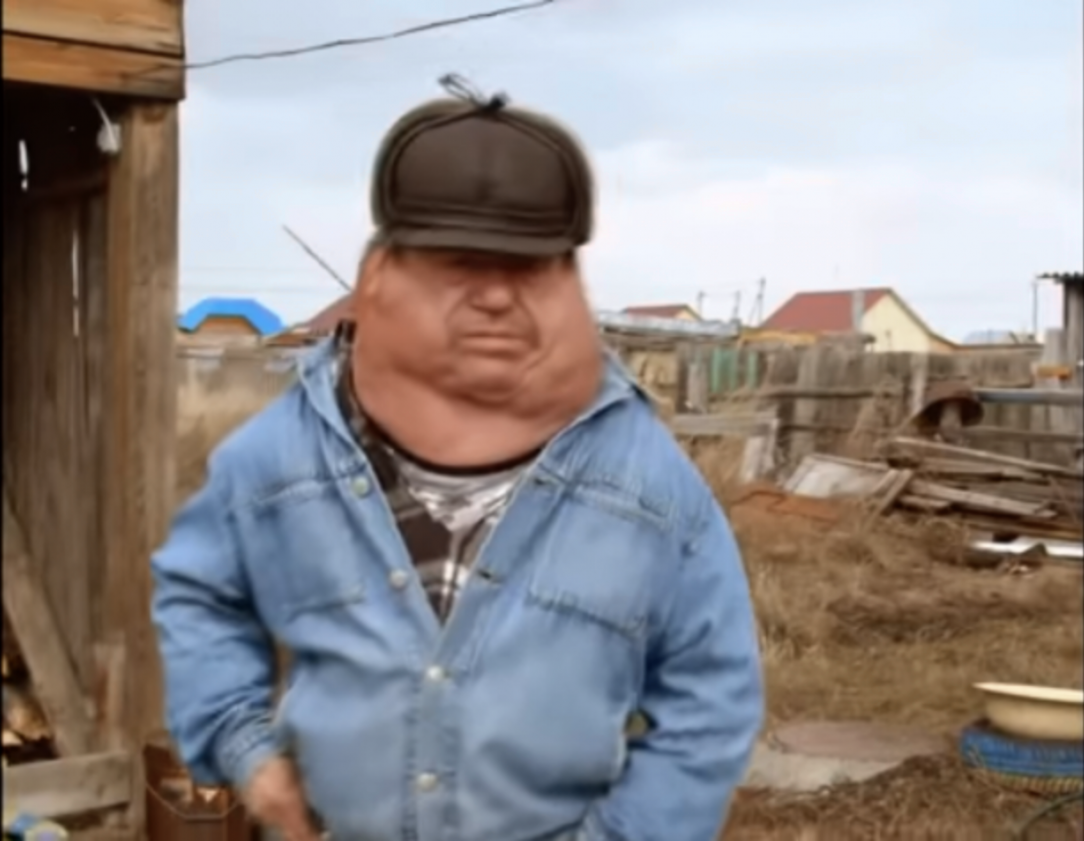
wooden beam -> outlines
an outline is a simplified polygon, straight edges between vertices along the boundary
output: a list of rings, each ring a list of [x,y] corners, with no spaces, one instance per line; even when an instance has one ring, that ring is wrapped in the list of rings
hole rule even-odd
[[[92,736],[92,721],[87,709],[87,703],[53,612],[35,571],[36,566],[29,557],[24,531],[13,510],[6,488],[3,494],[3,604],[31,677],[36,697],[50,725],[57,750],[63,755],[70,756],[86,753],[90,748]]]
[[[887,453],[906,455],[916,457],[931,456],[937,458],[959,459],[967,461],[979,461],[989,464],[1021,469],[1044,476],[1052,476],[1079,480],[1084,474],[1079,470],[1073,468],[1039,462],[925,440],[903,436],[890,440],[884,448]]]
[[[180,101],[184,96],[184,70],[181,58],[55,41],[3,33],[3,80],[103,93]]]
[[[112,163],[107,202],[107,277],[105,323],[103,426],[105,462],[110,466],[103,483],[105,557],[102,643],[124,642],[126,656],[122,720],[126,747],[137,751],[152,732],[161,729],[161,675],[149,612],[151,589],[149,557],[164,538],[174,508],[176,397],[175,325],[178,278],[178,116],[175,104],[132,103],[121,119],[123,151]],[[133,802],[132,826],[140,826],[139,802]]]
[[[128,753],[116,752],[10,766],[3,769],[3,796],[5,807],[38,817],[52,819],[80,814],[128,804],[133,798],[132,760]]]
[[[3,0],[3,31],[7,33],[100,46],[112,47],[179,57],[183,54],[184,48],[182,3],[177,0],[64,0]]]
[[[765,435],[777,421],[774,412],[759,412],[751,415],[677,414],[667,421],[674,434],[680,436],[703,436],[708,437]]]

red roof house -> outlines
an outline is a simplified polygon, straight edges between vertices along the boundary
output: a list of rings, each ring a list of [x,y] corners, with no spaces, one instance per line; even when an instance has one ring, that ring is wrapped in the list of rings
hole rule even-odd
[[[760,328],[768,330],[821,333],[846,332],[853,330],[853,312],[855,291],[861,291],[863,295],[863,316],[886,296],[894,294],[889,288],[870,288],[862,290],[843,290],[799,293],[793,296],[768,317]]]
[[[892,289],[885,287],[798,293],[783,304],[758,328],[757,333],[795,334],[806,337],[857,332],[867,336],[873,350],[936,353],[955,352],[957,345],[932,330],[922,318]],[[856,297],[860,292],[861,300],[858,324],[854,324]]]

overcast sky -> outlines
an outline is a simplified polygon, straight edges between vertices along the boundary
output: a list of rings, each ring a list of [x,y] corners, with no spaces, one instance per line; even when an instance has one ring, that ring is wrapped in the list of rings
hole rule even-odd
[[[708,317],[729,317],[738,292],[747,315],[760,277],[766,278],[768,312],[796,291],[891,285],[938,331],[954,338],[984,328],[1028,329],[1032,276],[1039,271],[1081,269],[1084,249],[1084,97],[1081,2],[1051,0],[562,0],[542,9],[383,44],[192,71],[182,117],[182,305],[213,295],[257,297],[289,321],[302,320],[335,298],[339,290],[280,229],[289,224],[350,279],[369,229],[367,187],[371,160],[382,133],[405,110],[439,92],[435,79],[457,71],[485,89],[506,90],[517,103],[546,110],[567,122],[584,140],[600,173],[598,238],[587,248],[586,271],[594,303],[609,310],[637,303],[694,302],[702,291]],[[189,61],[371,34],[502,5],[502,1],[367,0],[187,0]],[[1058,322],[1058,295],[1049,289],[1042,294],[1042,322]]]

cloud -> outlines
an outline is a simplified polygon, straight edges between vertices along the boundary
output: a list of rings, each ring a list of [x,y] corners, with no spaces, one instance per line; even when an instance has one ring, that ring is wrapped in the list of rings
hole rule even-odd
[[[706,0],[565,0],[541,11],[381,45],[193,72],[183,116],[182,292],[186,303],[208,294],[255,294],[290,320],[307,316],[334,298],[340,289],[280,231],[289,223],[344,275],[351,275],[368,229],[367,184],[371,160],[382,134],[400,113],[436,92],[436,76],[453,69],[567,120],[585,141],[599,167],[599,233],[585,260],[593,295],[601,306],[693,299],[703,290],[710,314],[728,315],[734,291],[743,291],[746,309],[758,278],[767,277],[769,307],[794,291],[839,285],[892,284],[939,329],[953,336],[986,327],[1021,328],[1030,313],[1029,280],[1036,271],[1081,268],[1084,239],[1084,89],[1080,4],[1035,0],[1024,17],[1010,0],[917,1],[845,0],[710,3]],[[435,0],[404,4],[345,4],[337,0],[188,0],[189,48],[193,60],[379,32],[501,4],[499,0],[457,4],[454,12]],[[1044,319],[1057,320],[1054,299],[1048,298]]]
[[[600,306],[615,307],[631,302],[694,301],[698,292],[706,293],[710,315],[728,316],[735,293],[742,293],[747,311],[759,277],[767,278],[769,309],[797,290],[891,284],[940,330],[954,337],[993,324],[1015,328],[1028,327],[1032,276],[1050,265],[1078,266],[1084,245],[1084,214],[1078,193],[1039,182],[1002,176],[968,176],[902,162],[839,168],[766,167],[759,173],[730,177],[723,173],[695,184],[689,182],[702,165],[680,149],[653,142],[603,153],[598,159],[602,182],[599,235],[586,260],[595,298]],[[655,187],[624,178],[633,161],[635,172],[655,174]]]

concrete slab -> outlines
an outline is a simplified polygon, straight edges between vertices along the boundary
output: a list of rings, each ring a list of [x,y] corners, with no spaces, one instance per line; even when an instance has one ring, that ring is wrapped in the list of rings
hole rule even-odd
[[[914,727],[872,722],[842,722],[821,721],[817,722],[797,722],[779,727],[769,735],[768,743],[778,750],[813,757],[836,758],[878,763],[896,763],[918,756],[937,755],[951,749],[951,744],[945,739]]]
[[[807,722],[787,725],[770,734],[756,748],[744,783],[744,787],[765,788],[794,793],[809,793],[846,782],[862,782],[894,768],[910,757],[943,753],[951,747],[946,740],[910,728],[861,722]]]
[[[813,756],[784,752],[761,742],[755,749],[743,786],[751,788],[767,788],[785,792],[807,793],[848,782],[861,782],[872,778],[899,765],[899,762],[877,762]]]

